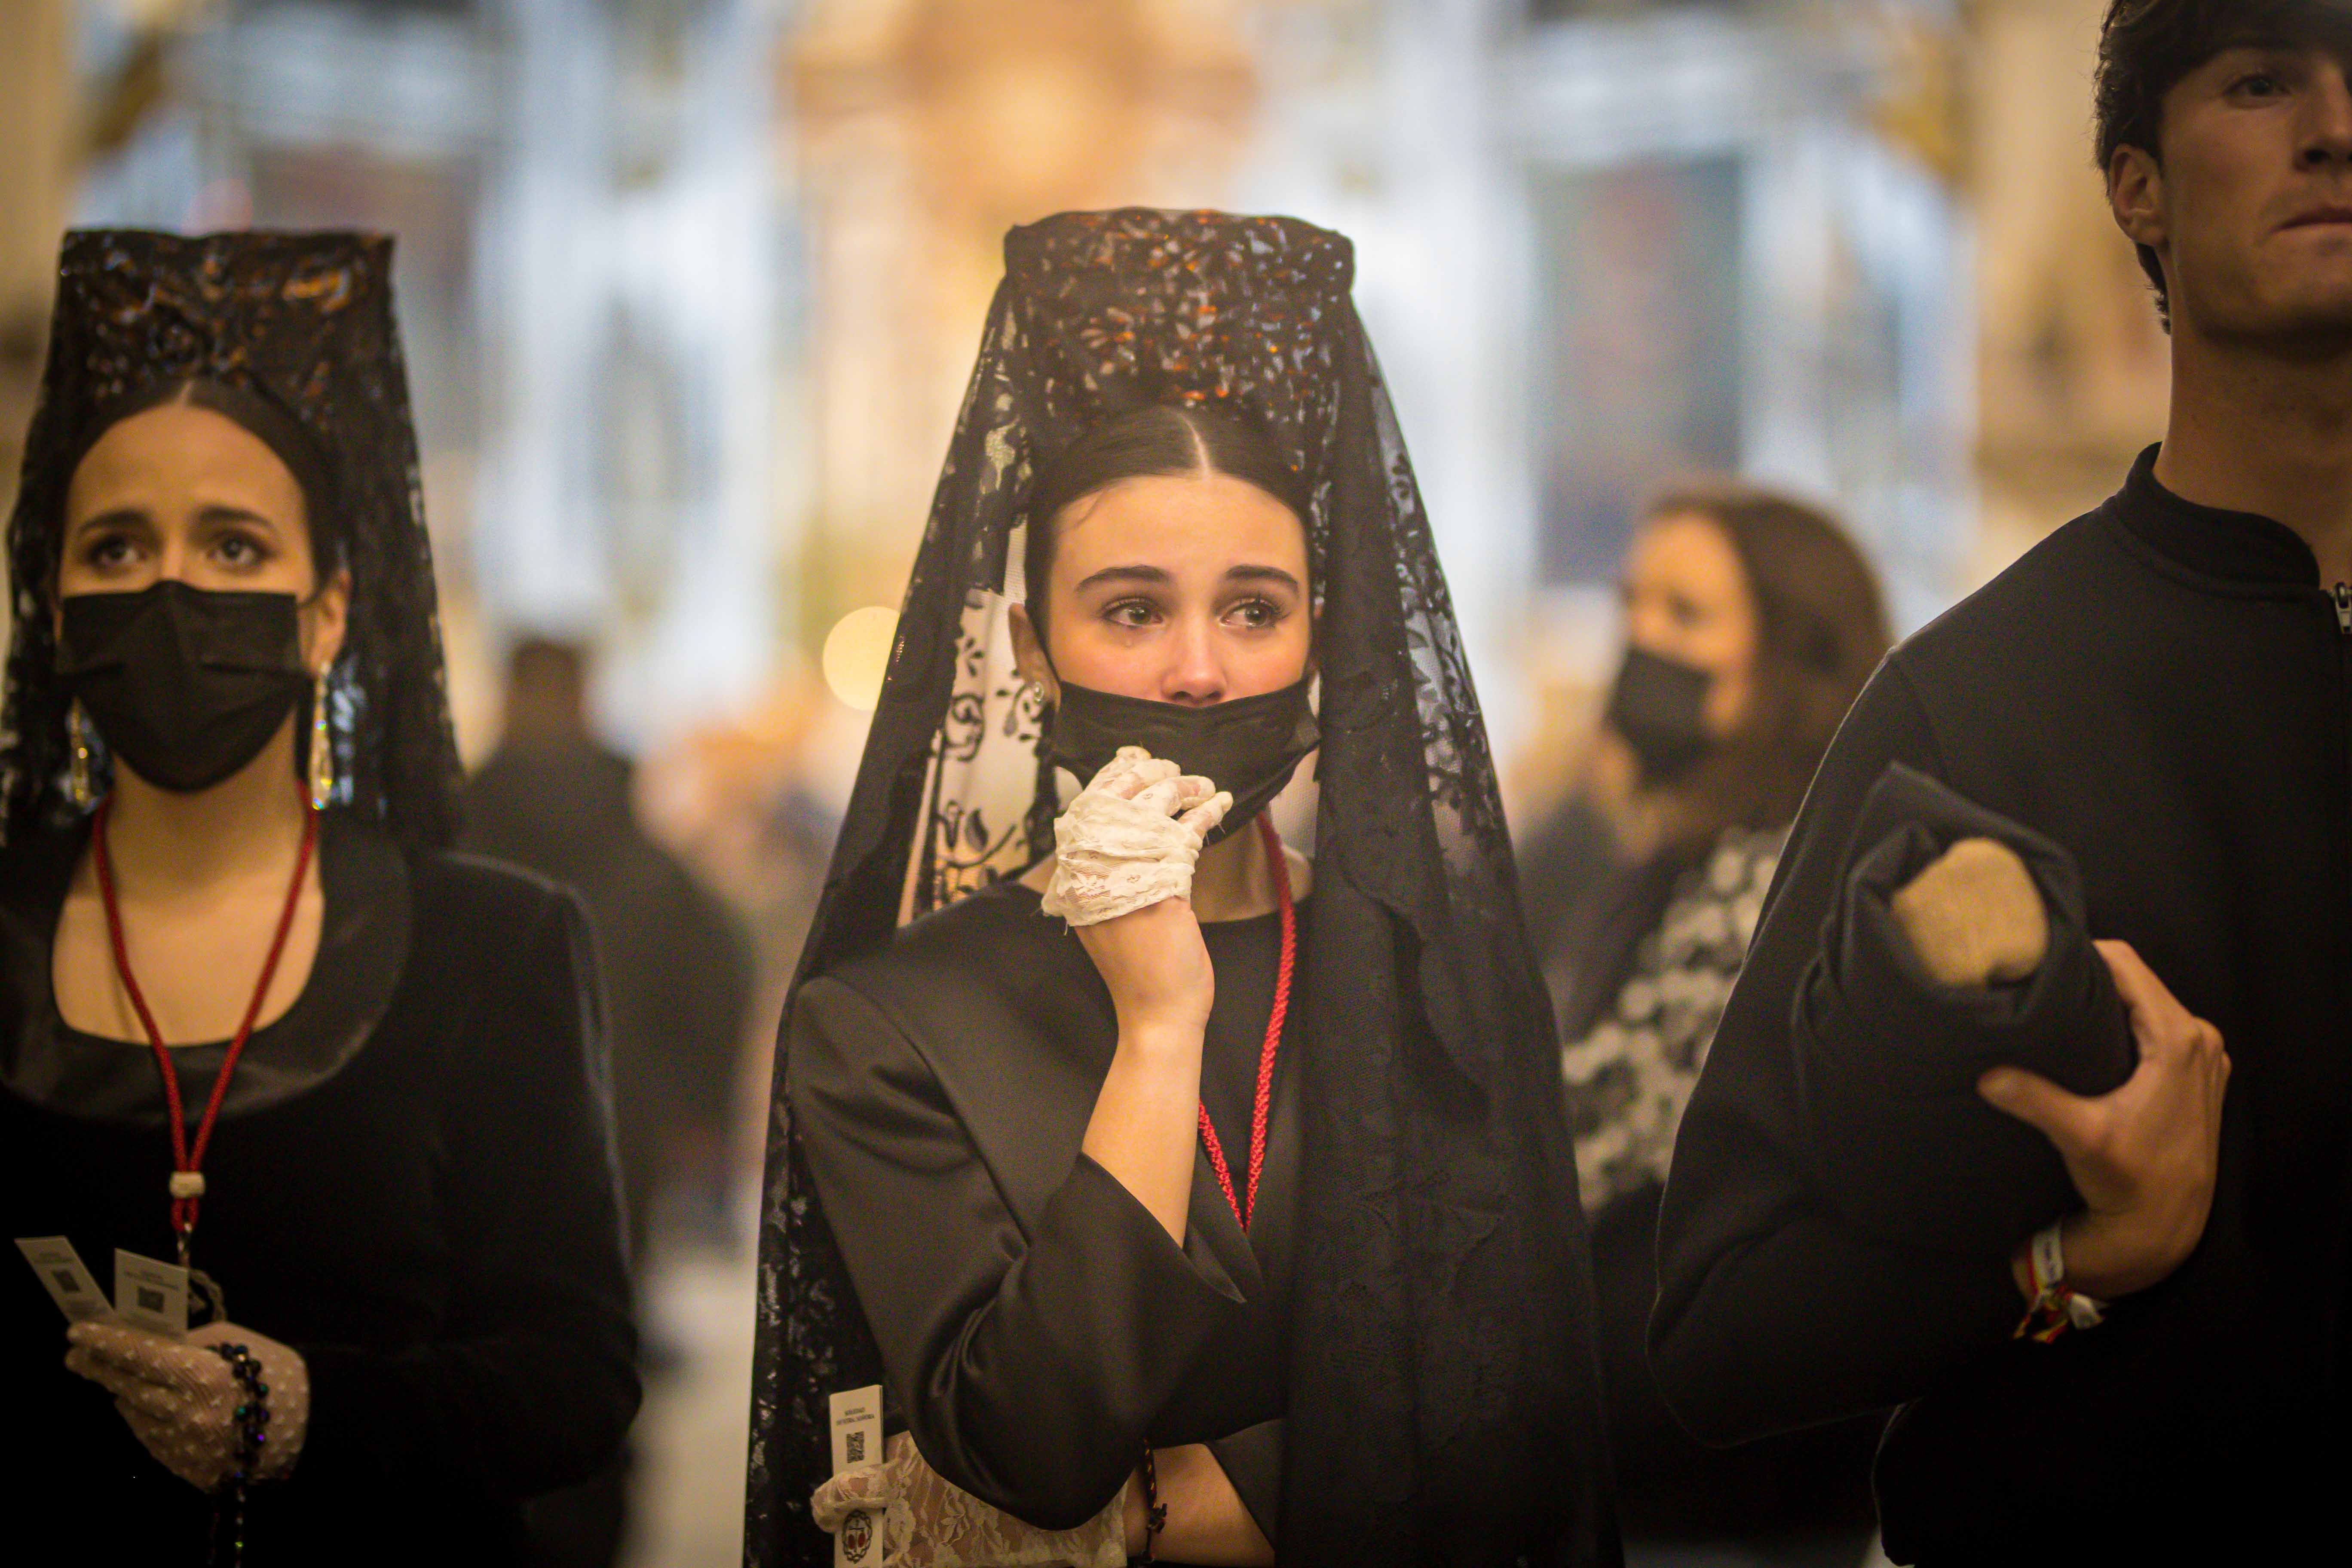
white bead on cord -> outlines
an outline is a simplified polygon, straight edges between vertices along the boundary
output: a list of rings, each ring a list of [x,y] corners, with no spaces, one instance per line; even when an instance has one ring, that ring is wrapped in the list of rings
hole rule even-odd
[[[205,1179],[200,1172],[187,1171],[173,1171],[169,1177],[169,1195],[175,1200],[193,1200],[201,1198],[205,1194]]]

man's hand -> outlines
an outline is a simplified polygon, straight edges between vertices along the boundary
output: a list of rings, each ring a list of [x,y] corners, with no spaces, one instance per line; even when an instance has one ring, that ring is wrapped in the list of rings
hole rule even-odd
[[[2218,1029],[2189,1013],[2128,945],[2118,942],[2096,942],[2127,1009],[2139,1053],[2138,1066],[2126,1084],[2102,1098],[2077,1097],[2036,1074],[2009,1067],[1983,1074],[1978,1088],[1989,1103],[2038,1129],[2056,1147],[2086,1208],[2066,1222],[2062,1239],[2068,1284],[2097,1299],[2117,1299],[2144,1289],[2169,1276],[2195,1250],[2207,1225],[2216,1180],[2222,1108],[2231,1064]],[[2031,1297],[2030,1275],[2022,1275],[2020,1288]]]

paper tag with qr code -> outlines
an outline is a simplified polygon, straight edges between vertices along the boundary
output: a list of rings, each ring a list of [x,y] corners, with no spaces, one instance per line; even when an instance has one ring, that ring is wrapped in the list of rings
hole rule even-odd
[[[71,1322],[111,1319],[114,1310],[68,1237],[58,1237],[17,1238],[16,1243],[64,1315]]]
[[[115,1310],[123,1321],[133,1327],[174,1339],[184,1338],[188,1328],[188,1270],[177,1265],[165,1263],[117,1248],[115,1256]]]
[[[878,1384],[831,1394],[829,1401],[833,1468],[835,1474],[868,1465],[883,1462],[882,1390]],[[835,1537],[835,1568],[872,1568],[881,1561],[885,1510],[848,1512]]]

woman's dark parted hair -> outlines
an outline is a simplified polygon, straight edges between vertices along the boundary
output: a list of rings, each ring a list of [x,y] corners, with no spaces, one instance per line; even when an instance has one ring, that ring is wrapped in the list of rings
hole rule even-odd
[[[2164,100],[2175,85],[2226,50],[2248,45],[2314,45],[2352,47],[2352,5],[2344,0],[2112,0],[2103,27],[2095,81],[2096,154],[2102,174],[2112,168],[2116,153],[2125,146],[2139,148],[2160,161]],[[2170,328],[2170,300],[2160,260],[2153,249],[2140,246],[2138,258],[2153,286],[2160,315]]]
[[[1249,483],[1288,507],[1303,524],[1310,510],[1306,487],[1268,440],[1255,429],[1224,416],[1189,406],[1151,405],[1136,408],[1093,426],[1053,457],[1037,474],[1025,513],[1024,577],[1027,611],[1041,640],[1045,637],[1046,590],[1055,546],[1055,520],[1072,504],[1127,479],[1216,473]]]
[[[1845,714],[1893,644],[1877,576],[1859,548],[1832,518],[1818,510],[1770,492],[1728,484],[1682,488],[1660,497],[1647,513],[1652,520],[1695,516],[1715,524],[1735,548],[1758,618],[1759,639],[1747,713],[1728,742],[1675,787],[1684,806],[1678,836],[1696,843],[1736,826],[1759,830],[1793,822],[1810,782]]]
[[[114,426],[140,414],[166,406],[192,406],[222,416],[266,445],[292,475],[303,500],[305,533],[310,541],[317,587],[348,564],[343,521],[335,488],[333,458],[293,414],[266,394],[197,376],[179,375],[151,385],[99,411],[74,438],[66,468],[69,478],[92,448]],[[54,610],[55,573],[42,590]],[[61,516],[52,523],[61,543],[64,525]],[[60,489],[56,499],[61,508],[66,495]],[[62,571],[61,553],[55,569]]]

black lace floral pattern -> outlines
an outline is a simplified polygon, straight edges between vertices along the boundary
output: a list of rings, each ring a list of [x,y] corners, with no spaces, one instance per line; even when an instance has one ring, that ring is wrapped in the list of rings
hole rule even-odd
[[[331,677],[329,713],[342,804],[419,843],[446,844],[454,828],[459,771],[446,696],[430,542],[425,530],[405,370],[393,310],[390,239],[368,235],[241,232],[196,237],[135,231],[74,231],[64,241],[47,365],[8,532],[14,616],[0,730],[0,842],[69,814],[65,787],[67,701],[54,675],[53,589],[59,561],[66,490],[75,464],[111,419],[152,390],[193,379],[221,383],[276,405],[313,438],[326,465],[353,596],[344,652]]]
[[[802,970],[803,977],[887,940],[896,927],[1024,868],[1051,846],[1055,773],[1038,762],[1038,706],[1013,672],[1005,620],[1006,568],[1039,460],[1107,416],[1147,402],[1212,405],[1268,434],[1307,482],[1323,728],[1311,951],[1324,955],[1304,987],[1318,1047],[1309,1070],[1307,1234],[1296,1291],[1282,1531],[1286,1561],[1583,1563],[1614,1554],[1590,1330],[1590,1286],[1547,996],[1527,944],[1487,740],[1413,470],[1351,300],[1353,250],[1343,237],[1289,218],[1129,210],[1063,216],[1016,230],[907,594],[884,689]],[[832,1550],[809,1520],[809,1494],[825,1474],[827,1394],[879,1379],[878,1359],[809,1186],[781,1090],[773,1099],[762,1237],[746,1555],[751,1565],[818,1564]]]

